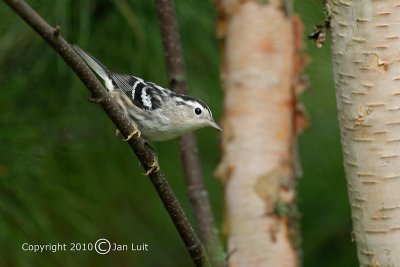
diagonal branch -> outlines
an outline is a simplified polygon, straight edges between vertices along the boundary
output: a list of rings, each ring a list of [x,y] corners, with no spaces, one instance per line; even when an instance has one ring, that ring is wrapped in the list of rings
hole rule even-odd
[[[211,207],[208,197],[208,193],[204,185],[201,168],[199,160],[197,144],[194,134],[186,134],[180,138],[180,153],[187,185],[189,197],[191,201],[199,231],[202,239],[210,256],[210,259],[215,266],[225,266],[225,256],[223,248],[217,234]],[[177,92],[183,94],[187,94],[188,88],[186,80],[185,63],[183,58],[181,46],[173,0],[156,0],[157,11],[161,32],[165,55],[165,59],[171,88]]]
[[[127,137],[135,130],[130,121],[118,107],[94,75],[82,60],[65,40],[61,36],[59,27],[52,27],[23,0],[3,0],[32,27],[64,60],[78,76],[92,94],[93,99],[96,99],[103,109],[113,122],[123,136]],[[146,145],[145,141],[139,137],[133,137],[127,142],[136,155],[146,171],[151,171],[148,175],[182,239],[196,266],[210,266],[210,264],[203,245],[195,233],[178,200],[169,185],[164,175],[160,170],[152,171],[155,163],[158,165],[156,155]]]

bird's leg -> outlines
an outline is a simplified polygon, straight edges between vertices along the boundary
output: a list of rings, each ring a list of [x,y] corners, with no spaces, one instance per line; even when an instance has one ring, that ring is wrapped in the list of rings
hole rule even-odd
[[[133,136],[137,135],[136,138],[140,137],[141,135],[141,133],[135,124],[132,123],[132,125],[134,129],[135,130],[131,133],[129,135],[127,138],[123,138],[123,141],[127,141],[131,139]],[[116,129],[115,131],[115,135],[118,136],[120,133],[119,129]]]
[[[149,142],[145,142],[145,146],[150,150],[153,156],[154,160],[152,164],[150,164],[150,169],[147,170],[145,174],[147,176],[153,172],[158,172],[160,169],[158,161],[157,154],[156,154],[154,149],[147,143]]]
[[[128,136],[128,137],[123,139],[123,141],[129,141],[132,137],[136,136],[134,137],[139,138],[141,135],[141,133],[137,127],[136,124],[132,123],[132,125],[134,129]],[[119,133],[118,129],[117,130]]]
[[[145,174],[147,176],[151,174],[153,172],[158,172],[160,169],[157,158],[153,158],[155,159],[153,163],[150,165],[150,169],[147,170]]]

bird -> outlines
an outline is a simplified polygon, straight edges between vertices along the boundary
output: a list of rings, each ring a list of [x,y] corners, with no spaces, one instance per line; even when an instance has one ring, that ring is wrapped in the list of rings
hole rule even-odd
[[[130,120],[138,131],[146,140],[153,141],[167,141],[198,129],[210,126],[222,132],[221,128],[214,120],[210,109],[204,102],[197,98],[183,94],[179,94],[156,84],[132,75],[115,73],[106,68],[103,64],[90,54],[74,43],[73,48],[85,62],[104,82],[105,87],[119,107]],[[137,133],[135,131],[124,140],[128,140]]]

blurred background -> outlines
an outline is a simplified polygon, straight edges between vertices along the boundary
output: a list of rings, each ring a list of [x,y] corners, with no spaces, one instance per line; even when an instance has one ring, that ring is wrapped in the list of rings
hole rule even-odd
[[[2,2],[0,6],[0,209],[0,266],[191,266],[191,260],[151,184],[126,144],[114,135],[115,128],[99,106],[89,103],[87,90],[67,66],[44,41]],[[304,175],[299,181],[299,205],[302,215],[303,249],[303,266],[357,266],[355,245],[351,240],[351,221],[343,170],[336,113],[329,43],[320,49],[306,39],[305,51],[313,59],[305,72],[313,86],[300,97],[308,111],[311,125],[299,139],[300,154]],[[131,73],[148,80],[167,85],[161,39],[153,1],[117,0],[56,0],[52,1],[30,0],[30,4],[53,25],[60,25],[63,36],[72,43],[76,43],[94,55],[113,71]],[[215,35],[216,8],[213,1],[176,0],[177,13],[185,56],[191,93],[207,102],[218,120],[221,116],[223,94],[219,79],[219,45]],[[223,222],[223,187],[213,174],[219,159],[218,134],[210,128],[197,131],[203,170],[218,226],[221,230]],[[24,252],[21,248],[22,243],[35,244],[81,242],[92,242],[103,237],[117,243],[148,243],[149,252],[117,252],[102,256],[92,251],[45,253]],[[158,152],[161,165],[188,215],[192,218],[183,180],[176,140],[152,145]],[[318,0],[295,1],[295,8],[305,24],[305,36],[313,30],[314,25],[323,21],[322,1]]]

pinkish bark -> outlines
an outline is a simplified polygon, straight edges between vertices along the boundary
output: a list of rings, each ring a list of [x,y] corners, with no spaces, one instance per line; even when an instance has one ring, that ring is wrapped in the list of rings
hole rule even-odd
[[[225,93],[224,116],[222,124],[224,129],[222,144],[224,155],[216,173],[225,182],[226,228],[228,240],[229,265],[237,267],[244,266],[272,266],[289,267],[298,266],[299,262],[292,224],[295,220],[295,197],[294,158],[293,153],[296,135],[296,96],[295,87],[297,74],[302,67],[295,52],[301,36],[298,31],[299,21],[287,15],[277,1],[262,5],[259,1],[219,1],[220,14],[218,27],[219,35],[224,40],[223,55],[222,77]]]

